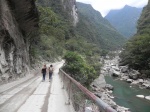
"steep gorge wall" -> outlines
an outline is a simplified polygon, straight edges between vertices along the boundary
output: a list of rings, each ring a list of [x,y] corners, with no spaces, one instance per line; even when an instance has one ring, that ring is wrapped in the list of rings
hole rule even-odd
[[[72,23],[75,27],[78,21],[78,17],[76,4],[76,0],[37,0],[37,2],[44,6],[51,7],[55,13],[60,14],[62,15],[60,16],[63,16],[66,20],[70,20],[71,24]]]
[[[69,15],[70,15],[74,26],[76,26],[76,25],[78,21],[78,16],[77,11],[76,0],[62,0],[62,1],[65,11],[69,11]]]
[[[30,35],[36,28],[37,30],[37,12],[32,12],[35,10],[36,10],[33,0],[27,0],[29,1],[24,0],[18,1],[20,0],[0,0],[0,82],[5,81],[7,81],[15,78],[24,76],[29,69],[30,62],[29,55],[29,45]]]

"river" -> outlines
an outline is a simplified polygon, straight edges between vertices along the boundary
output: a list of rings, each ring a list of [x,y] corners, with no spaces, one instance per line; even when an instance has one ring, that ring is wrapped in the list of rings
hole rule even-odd
[[[133,112],[150,112],[150,101],[144,100],[146,99],[137,98],[136,95],[140,95],[149,96],[150,94],[150,90],[144,89],[140,89],[140,88],[136,86],[130,87],[130,84],[129,84],[125,82],[120,80],[116,80],[115,78],[108,76],[106,76],[105,79],[107,83],[112,85],[113,87],[114,85],[114,89],[113,94],[115,98],[113,99],[118,105],[123,106],[127,108],[130,108],[130,111]]]

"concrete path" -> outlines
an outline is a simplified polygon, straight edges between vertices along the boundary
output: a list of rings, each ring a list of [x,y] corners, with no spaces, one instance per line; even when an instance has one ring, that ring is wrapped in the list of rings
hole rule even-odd
[[[65,105],[65,102],[67,102],[67,93],[66,95],[65,90],[62,89],[62,84],[58,74],[59,68],[62,66],[63,62],[59,62],[61,63],[55,63],[54,66],[54,73],[53,78],[51,82],[49,82],[48,77],[48,73],[45,82],[42,82],[41,72],[38,76],[29,77],[25,77],[25,78],[18,81],[12,82],[12,84],[7,84],[0,86],[0,112],[74,112],[73,109],[72,105]]]
[[[58,73],[58,69],[56,69],[52,80],[51,91],[51,96],[49,97],[48,112],[74,112],[72,106],[73,105],[66,105],[68,100],[67,94],[63,88],[62,90],[62,83],[59,77]],[[58,68],[60,68],[59,66]]]

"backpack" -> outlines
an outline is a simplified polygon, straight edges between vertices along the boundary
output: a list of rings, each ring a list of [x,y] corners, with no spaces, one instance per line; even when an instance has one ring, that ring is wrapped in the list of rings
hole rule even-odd
[[[53,73],[53,68],[51,66],[49,69],[49,73]]]

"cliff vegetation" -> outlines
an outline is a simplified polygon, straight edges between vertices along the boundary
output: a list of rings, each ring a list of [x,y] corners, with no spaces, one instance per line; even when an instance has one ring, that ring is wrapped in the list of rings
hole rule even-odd
[[[150,12],[149,14],[150,8],[150,1],[149,1],[147,6],[143,8],[142,14],[139,20],[138,21],[137,34],[129,40],[124,48],[124,49],[121,55],[122,60],[121,61],[121,65],[125,65],[128,64],[130,68],[132,68],[140,71],[142,75],[140,76],[145,77],[150,77],[150,45]]]

